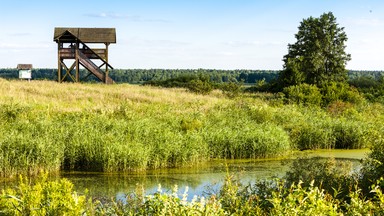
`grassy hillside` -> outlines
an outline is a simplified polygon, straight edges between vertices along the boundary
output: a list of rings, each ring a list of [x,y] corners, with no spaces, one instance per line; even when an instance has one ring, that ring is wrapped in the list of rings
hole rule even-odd
[[[339,148],[367,148],[383,134],[384,106],[364,103],[358,105],[339,103],[332,104],[327,108],[301,106],[290,104],[283,104],[283,100],[277,95],[259,94],[249,94],[234,98],[228,98],[218,90],[208,95],[197,95],[182,89],[165,89],[147,86],[139,86],[124,84],[118,85],[59,83],[47,81],[11,81],[0,79],[0,166],[1,177],[10,177],[20,173],[34,174],[43,171],[76,170],[114,172],[138,170],[191,165],[214,158],[259,158],[283,156],[296,149]]]

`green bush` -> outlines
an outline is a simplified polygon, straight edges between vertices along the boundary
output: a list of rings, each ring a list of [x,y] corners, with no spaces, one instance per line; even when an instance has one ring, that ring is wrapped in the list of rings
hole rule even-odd
[[[187,85],[188,90],[190,90],[192,92],[200,94],[209,94],[213,89],[213,87],[211,83],[207,81],[197,80],[191,80]]]
[[[27,179],[20,178],[17,189],[11,189],[9,188],[2,191],[0,198],[0,214],[3,215],[79,215],[86,214],[87,206],[86,196],[77,195],[77,194],[73,189],[73,184],[65,179],[58,181],[47,181],[47,174],[44,174],[35,184],[31,185]]]
[[[323,83],[320,87],[320,90],[323,97],[322,102],[323,105],[326,106],[336,101],[350,102],[355,104],[359,104],[360,103],[364,100],[363,98],[357,90],[357,89],[350,87],[347,83],[337,82],[325,82],[327,83]]]
[[[328,182],[322,180],[320,183],[312,180],[294,182],[290,184],[283,180],[273,180],[244,185],[232,175],[228,174],[217,194],[212,194],[205,197],[194,196],[193,200],[188,200],[188,187],[181,193],[176,185],[171,192],[163,192],[160,184],[157,193],[146,195],[143,187],[138,187],[134,192],[129,194],[124,202],[111,199],[104,199],[90,198],[85,195],[79,195],[74,191],[72,183],[65,179],[54,181],[47,181],[47,174],[42,177],[33,184],[29,184],[27,180],[21,179],[16,188],[6,188],[1,191],[0,198],[0,215],[7,215],[144,215],[281,215],[384,215],[384,197],[383,192],[380,188],[384,181],[382,178],[369,187],[371,196],[366,197],[356,185],[352,184],[353,190],[339,191],[351,184],[342,176],[348,177],[343,169],[341,174],[337,163],[309,163],[315,167],[306,165],[307,161],[303,161],[299,164],[299,168],[309,168],[315,176],[323,176]],[[335,190],[323,189],[325,185],[329,188],[330,184],[336,186]],[[313,176],[307,174],[308,180]],[[345,183],[344,187],[336,187]]]
[[[365,76],[361,76],[361,77],[356,78],[349,81],[349,84],[354,87],[358,89],[358,91],[362,93],[366,99],[372,102],[384,103],[384,80],[382,76],[381,76],[377,78]]]
[[[287,187],[295,183],[302,182],[303,187],[315,186],[324,189],[326,193],[333,195],[336,192],[337,197],[345,197],[349,193],[351,188],[357,183],[357,177],[352,175],[352,166],[351,162],[339,161],[335,160],[334,158],[326,159],[316,157],[312,158],[303,158],[295,159],[292,163],[289,169],[286,173],[284,178],[286,181]]]
[[[219,89],[221,89],[224,93],[226,95],[229,97],[235,97],[239,95],[242,91],[243,87],[243,83],[241,82],[225,82],[227,83],[222,83],[219,85]]]
[[[283,89],[283,91],[288,101],[288,102],[306,105],[319,105],[321,104],[322,96],[319,89],[314,85],[312,85],[304,83],[305,84],[301,84],[287,87]]]
[[[186,88],[192,92],[200,94],[208,94],[214,89],[214,85],[213,84],[210,80],[210,76],[202,74],[192,75],[186,74],[188,75],[185,75],[170,79],[162,81],[149,81],[145,83],[144,84],[144,85],[148,85],[159,86],[170,88],[177,87],[182,88]]]
[[[375,183],[382,178],[384,178],[384,140],[382,139],[377,139],[371,147],[371,151],[366,159],[364,160],[363,165],[362,172],[361,170],[362,176],[362,188],[366,189],[371,185]],[[381,189],[384,190],[384,184],[381,184]],[[366,195],[369,191],[365,191]]]
[[[173,78],[165,80],[151,80],[144,83],[144,85],[160,86],[168,88],[179,87],[183,88],[187,87],[188,83],[193,80],[199,79],[198,76],[189,74],[185,74],[187,75],[182,75],[175,78]]]

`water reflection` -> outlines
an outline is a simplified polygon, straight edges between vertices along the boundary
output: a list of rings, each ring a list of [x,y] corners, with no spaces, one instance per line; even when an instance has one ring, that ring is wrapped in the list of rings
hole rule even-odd
[[[278,177],[283,177],[289,166],[293,158],[306,156],[313,157],[333,157],[342,160],[350,160],[357,169],[360,165],[360,160],[366,156],[368,150],[319,150],[313,151],[299,152],[289,159],[271,160],[218,160],[196,166],[191,168],[165,169],[150,171],[143,173],[122,174],[80,173],[62,173],[61,176],[71,180],[79,192],[83,191],[87,188],[91,196],[96,197],[104,197],[122,199],[128,193],[133,192],[138,185],[144,187],[147,194],[151,194],[157,191],[160,184],[163,192],[171,192],[174,185],[178,186],[180,196],[184,192],[186,187],[188,187],[188,198],[191,199],[195,195],[202,196],[205,192],[209,191],[213,192],[218,191],[227,173],[235,174],[244,184],[256,182],[258,180],[275,178]]]
[[[191,168],[168,169],[145,172],[147,173],[119,174],[81,173],[62,173],[61,176],[68,179],[73,182],[78,192],[83,191],[87,188],[93,197],[100,197],[104,196],[111,197],[115,197],[117,193],[120,196],[125,193],[133,192],[138,185],[145,188],[146,193],[150,194],[157,191],[160,184],[163,192],[171,192],[174,185],[177,185],[181,194],[182,194],[188,186],[189,199],[196,195],[204,195],[203,191],[217,191],[226,175],[228,173],[234,174],[245,183],[249,182],[253,182],[258,179],[282,177],[287,169],[287,165],[282,165],[282,160],[254,160],[242,161],[236,160],[234,161],[216,161],[207,163]]]
[[[340,160],[348,160],[352,162],[354,167],[358,169],[360,165],[360,160],[367,155],[368,150],[319,150],[315,151],[307,151],[297,153],[289,159],[247,160],[217,160],[187,168],[169,169],[154,170],[143,173],[134,173],[126,174],[116,173],[112,174],[96,173],[70,172],[70,173],[64,172],[52,178],[68,178],[74,185],[76,190],[79,194],[83,194],[87,188],[89,196],[100,198],[102,197],[120,199],[124,200],[125,195],[133,192],[138,185],[144,187],[147,194],[152,194],[157,191],[159,185],[161,185],[162,191],[171,193],[174,185],[178,185],[180,197],[184,192],[186,187],[188,187],[188,199],[192,199],[194,195],[203,196],[206,191],[217,192],[221,186],[224,179],[227,173],[233,174],[245,184],[249,183],[253,183],[258,180],[275,178],[276,177],[283,177],[285,173],[288,169],[291,161],[296,157],[301,157],[305,156],[314,157],[333,157]],[[3,182],[1,186],[5,187],[16,183]]]

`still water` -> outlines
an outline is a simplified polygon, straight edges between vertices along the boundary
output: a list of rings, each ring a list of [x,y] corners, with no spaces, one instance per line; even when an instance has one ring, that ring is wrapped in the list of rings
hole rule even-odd
[[[88,194],[94,197],[104,197],[120,199],[124,199],[127,193],[131,193],[139,186],[144,186],[146,194],[152,194],[158,190],[159,185],[161,185],[162,191],[171,193],[173,187],[177,185],[179,189],[179,194],[182,195],[188,186],[188,198],[191,199],[194,195],[203,196],[208,192],[216,192],[220,187],[225,177],[229,173],[234,175],[244,183],[253,183],[258,180],[269,179],[277,177],[283,177],[285,173],[288,169],[292,160],[296,157],[303,157],[303,156],[328,158],[332,157],[341,160],[348,160],[352,162],[354,167],[358,169],[360,165],[360,160],[366,156],[369,150],[318,150],[316,151],[308,151],[296,153],[289,159],[240,160],[217,160],[195,166],[191,168],[165,169],[150,171],[143,173],[120,174],[86,173],[78,173],[74,172],[68,173],[61,173],[61,177],[69,179],[75,186],[76,191],[81,193],[88,189]]]

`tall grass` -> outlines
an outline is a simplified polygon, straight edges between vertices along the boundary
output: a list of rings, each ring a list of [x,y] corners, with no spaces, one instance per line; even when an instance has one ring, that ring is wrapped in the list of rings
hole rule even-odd
[[[381,123],[384,118],[384,106],[377,104],[360,104],[339,112],[330,111],[319,107],[308,107],[291,104],[284,105],[275,100],[271,101],[267,97],[245,94],[231,99],[217,89],[208,95],[198,95],[182,89],[165,89],[146,86],[85,84],[60,83],[44,81],[23,82],[0,80],[0,175],[6,178],[21,173],[35,174],[42,171],[77,170],[115,172],[125,172],[165,167],[188,166],[215,158],[258,158],[282,156],[295,149],[339,148],[368,148],[372,142],[381,137],[384,131]]]

